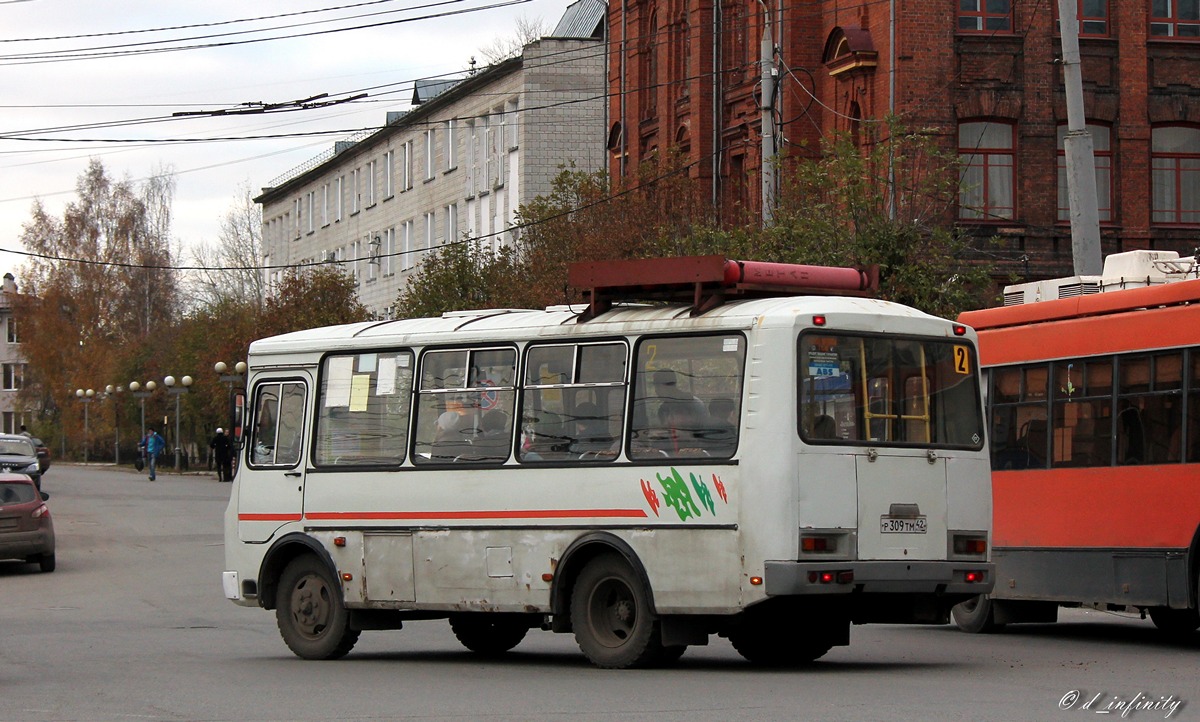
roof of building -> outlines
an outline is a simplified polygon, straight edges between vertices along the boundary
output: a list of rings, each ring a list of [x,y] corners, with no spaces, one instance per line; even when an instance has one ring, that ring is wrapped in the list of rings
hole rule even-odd
[[[603,37],[604,23],[607,11],[607,3],[603,0],[577,0],[568,7],[557,25],[548,37],[557,38],[599,39]]]

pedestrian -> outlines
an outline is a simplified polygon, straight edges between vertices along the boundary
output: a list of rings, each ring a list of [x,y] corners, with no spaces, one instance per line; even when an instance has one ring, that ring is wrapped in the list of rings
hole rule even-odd
[[[139,448],[142,449],[146,457],[150,481],[156,481],[156,466],[158,456],[165,447],[165,440],[156,431],[153,427],[149,427],[145,437],[139,444]]]
[[[219,482],[232,482],[231,446],[230,439],[222,428],[218,427],[210,443],[210,447],[214,454]]]
[[[27,429],[26,425],[22,424],[20,427],[20,434],[29,438],[32,438],[32,434]]]

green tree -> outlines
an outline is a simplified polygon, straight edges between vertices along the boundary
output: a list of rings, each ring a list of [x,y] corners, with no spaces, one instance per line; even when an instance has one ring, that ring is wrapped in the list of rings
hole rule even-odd
[[[72,439],[81,439],[82,414],[61,414],[65,408],[77,408],[74,389],[105,385],[106,380],[116,378],[124,357],[150,343],[152,335],[168,330],[177,311],[177,285],[169,239],[171,200],[175,184],[170,176],[157,176],[138,186],[129,180],[113,180],[95,158],[77,180],[76,198],[68,203],[61,218],[51,216],[40,201],[34,202],[31,220],[24,225],[20,242],[35,256],[27,266],[24,283],[26,293],[16,307],[28,371],[23,399],[26,408],[40,409],[54,421],[61,421]],[[107,415],[99,416],[93,439],[106,432]]]
[[[324,265],[315,267],[290,269],[274,291],[267,299],[256,330],[257,337],[266,337],[305,329],[363,321],[370,319],[370,313],[358,299],[353,277],[339,266]]]
[[[799,162],[789,175],[773,228],[718,231],[693,237],[690,252],[715,252],[755,260],[826,265],[880,265],[880,297],[945,317],[982,305],[991,286],[990,264],[980,261],[972,246],[973,239],[947,220],[954,218],[959,186],[958,158],[942,152],[931,133],[909,130],[892,120],[867,133],[863,149],[847,134],[836,135],[824,142],[820,157]]]

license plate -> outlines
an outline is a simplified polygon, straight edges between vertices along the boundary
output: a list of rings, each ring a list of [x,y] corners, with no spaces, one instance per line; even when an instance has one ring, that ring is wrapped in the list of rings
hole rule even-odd
[[[899,518],[886,516],[881,516],[881,533],[894,533],[925,534],[927,531],[927,520],[925,516]]]

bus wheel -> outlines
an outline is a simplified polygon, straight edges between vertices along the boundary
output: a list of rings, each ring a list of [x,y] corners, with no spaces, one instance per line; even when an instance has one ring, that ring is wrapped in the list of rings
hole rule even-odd
[[[1149,609],[1149,616],[1156,627],[1163,632],[1180,635],[1188,634],[1200,628],[1200,611],[1195,608],[1185,609],[1177,609],[1162,607],[1154,607]]]
[[[646,590],[629,564],[616,555],[604,554],[590,561],[576,580],[571,599],[571,622],[577,642],[585,655],[595,665],[604,668],[624,668],[650,665],[661,661],[663,649],[657,620],[651,611]]]
[[[742,627],[729,633],[728,637],[735,650],[745,659],[755,665],[776,667],[801,665],[810,663],[823,656],[832,648],[833,644],[823,635],[804,632],[800,629],[795,627],[788,629],[755,624]]]
[[[350,627],[348,610],[342,605],[339,586],[326,566],[313,556],[305,555],[292,560],[287,566],[280,578],[276,613],[277,623],[285,643],[297,655],[306,659],[335,659],[346,655],[354,646],[360,633]]]
[[[469,614],[452,615],[449,620],[452,631],[463,646],[476,653],[487,655],[496,655],[509,651],[523,640],[530,628],[524,621],[501,614],[475,613]]]
[[[990,633],[1002,630],[1005,625],[994,623],[994,612],[992,600],[986,595],[979,595],[969,600],[955,605],[951,610],[953,621],[960,630],[970,633]]]

